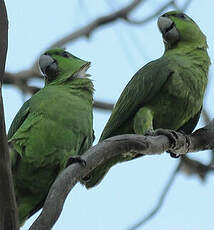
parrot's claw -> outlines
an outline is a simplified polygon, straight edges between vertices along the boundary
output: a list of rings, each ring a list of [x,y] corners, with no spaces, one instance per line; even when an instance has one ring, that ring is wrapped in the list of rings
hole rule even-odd
[[[146,136],[155,136],[155,131],[151,129],[151,130],[146,131],[144,134]]]
[[[88,175],[84,177],[81,179],[85,182],[89,182],[91,179],[91,175]]]
[[[170,141],[171,145],[171,149],[174,149],[176,147],[177,143],[178,136],[176,132],[176,131],[168,129],[160,129],[162,128],[155,130],[151,130],[145,133],[147,134],[144,135],[149,135],[154,136],[163,135],[168,137]],[[173,158],[179,158],[180,156],[180,154],[176,154],[169,150],[167,152],[171,154],[169,155]]]
[[[81,158],[80,156],[75,156],[77,157],[70,157],[67,162],[66,167],[67,167],[72,164],[77,163],[79,163],[82,167],[86,167],[86,161]]]
[[[171,147],[172,149],[175,148],[175,147],[177,143],[178,136],[176,132],[176,131],[168,129],[164,129],[160,128],[161,129],[151,130],[146,132],[145,135],[156,136],[163,135],[168,137],[171,143]]]
[[[190,137],[183,131],[181,130],[178,131],[183,134],[185,137],[188,151],[187,149],[188,152],[191,142]]]
[[[180,154],[176,154],[168,150],[167,153],[169,153],[172,158],[179,158],[180,156]]]

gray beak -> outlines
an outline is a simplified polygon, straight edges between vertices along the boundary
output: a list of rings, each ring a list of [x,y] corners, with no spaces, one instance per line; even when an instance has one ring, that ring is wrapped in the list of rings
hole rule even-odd
[[[173,21],[168,17],[164,16],[160,16],[157,23],[160,31],[162,34],[164,41],[170,45],[170,46],[176,43],[179,39],[179,33]]]
[[[168,28],[172,27],[173,23],[174,24],[172,20],[170,18],[166,17],[160,16],[157,23],[160,30],[162,34],[167,33],[165,32],[169,29]]]
[[[41,55],[40,59],[39,60],[39,66],[43,74],[46,74],[47,67],[48,67],[55,63],[55,60],[48,55]]]

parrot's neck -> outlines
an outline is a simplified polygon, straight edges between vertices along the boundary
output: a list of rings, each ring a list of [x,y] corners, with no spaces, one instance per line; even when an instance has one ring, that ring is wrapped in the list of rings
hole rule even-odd
[[[65,82],[64,84],[68,86],[68,88],[74,90],[78,90],[82,91],[87,92],[91,95],[93,95],[94,89],[93,84],[91,80],[85,77],[86,78],[76,78],[70,81]]]
[[[163,56],[172,56],[181,56],[185,59],[187,59],[193,63],[193,65],[199,66],[200,64],[201,68],[203,68],[205,72],[208,72],[210,61],[207,51],[207,44],[206,42],[198,44],[193,44],[189,45],[187,42],[186,45],[183,41],[183,44],[180,43],[175,47],[171,49],[166,50]]]

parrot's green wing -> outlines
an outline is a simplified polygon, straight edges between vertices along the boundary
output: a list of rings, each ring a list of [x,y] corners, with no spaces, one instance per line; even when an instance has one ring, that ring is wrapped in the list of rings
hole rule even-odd
[[[181,127],[178,131],[182,131],[186,133],[187,134],[191,134],[194,129],[196,126],[200,117],[201,112],[202,108],[203,107],[201,107],[200,111],[192,118]]]
[[[149,63],[142,68],[135,74],[131,80],[127,85],[124,90],[115,106],[110,118],[105,127],[101,136],[100,141],[112,136],[115,135],[116,130],[120,128],[122,124],[132,118],[139,108],[149,101],[157,94],[168,78],[173,72],[169,67],[169,63],[167,58],[163,57]]]
[[[8,140],[10,143],[10,140],[14,135],[16,132],[27,118],[29,114],[30,110],[29,108],[30,100],[30,99],[25,102],[16,115],[12,123],[8,132]],[[11,150],[10,153],[12,168],[14,167],[17,161],[18,157],[18,155],[16,151],[15,150]]]
[[[27,100],[23,105],[16,115],[12,123],[8,132],[8,139],[9,141],[12,137],[23,123],[27,117],[29,113],[29,108],[30,100]]]

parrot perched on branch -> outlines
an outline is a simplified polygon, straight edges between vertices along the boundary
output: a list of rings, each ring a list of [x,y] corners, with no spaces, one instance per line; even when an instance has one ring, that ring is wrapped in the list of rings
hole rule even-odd
[[[78,156],[84,153],[92,144],[94,139],[92,107],[93,103],[93,85],[86,72],[90,65],[90,63],[76,57],[62,49],[51,49],[41,56],[39,62],[40,67],[45,77],[45,87],[40,90],[27,101],[26,101],[17,114],[9,130],[8,135],[12,165],[12,169],[20,226],[28,218],[41,208],[51,185],[54,181],[59,173],[66,167],[68,160],[73,159],[78,161]]]
[[[195,127],[199,119],[202,107],[204,94],[207,85],[210,60],[207,51],[207,45],[206,38],[196,23],[188,16],[181,12],[171,11],[160,16],[158,20],[158,26],[163,38],[165,47],[165,51],[162,57],[147,64],[138,71],[129,82],[121,94],[101,135],[100,142],[115,135],[128,134],[139,134],[143,135],[152,130],[161,129],[168,129],[178,131],[182,131],[187,134],[191,133]],[[84,182],[87,188],[93,187],[99,183],[111,167],[117,163],[132,159],[126,155],[108,161],[102,164],[93,170],[88,177],[90,180]]]

